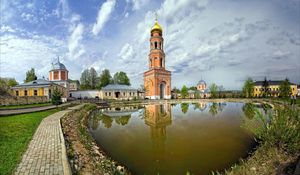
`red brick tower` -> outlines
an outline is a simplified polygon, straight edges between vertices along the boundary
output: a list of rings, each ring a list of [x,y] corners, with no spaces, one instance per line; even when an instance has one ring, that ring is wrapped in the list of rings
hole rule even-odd
[[[170,99],[171,97],[171,72],[165,69],[165,54],[163,49],[164,47],[162,33],[162,29],[161,27],[156,20],[154,25],[151,29],[150,47],[149,62],[149,70],[145,72],[144,73],[144,85],[146,92],[145,97],[151,99]]]

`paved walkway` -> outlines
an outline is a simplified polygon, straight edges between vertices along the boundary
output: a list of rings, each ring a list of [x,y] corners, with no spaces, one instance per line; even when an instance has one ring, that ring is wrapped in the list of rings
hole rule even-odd
[[[54,105],[50,105],[50,106],[34,107],[19,109],[6,109],[8,110],[2,109],[0,111],[0,116],[12,115],[19,114],[35,112],[47,110],[56,108],[56,106]],[[69,105],[71,103],[64,103],[64,104],[57,106],[60,107],[61,107]]]
[[[69,175],[71,173],[67,159],[65,146],[64,139],[60,123],[60,119],[63,115],[72,110],[79,108],[84,105],[79,105],[63,111],[58,112],[47,117],[43,119],[43,120],[37,129],[26,151],[23,156],[21,163],[19,164],[15,174],[52,174],[57,174],[61,175],[65,174]]]

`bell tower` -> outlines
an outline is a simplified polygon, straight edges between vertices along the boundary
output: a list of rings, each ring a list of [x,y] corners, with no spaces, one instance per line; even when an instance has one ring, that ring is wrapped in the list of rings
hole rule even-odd
[[[145,96],[149,99],[170,99],[171,97],[171,72],[165,69],[165,61],[164,44],[164,40],[162,35],[163,31],[156,18],[154,26],[151,28],[150,45],[150,52],[148,56],[148,61],[149,67],[148,65],[149,70],[144,73],[144,85],[146,92]]]

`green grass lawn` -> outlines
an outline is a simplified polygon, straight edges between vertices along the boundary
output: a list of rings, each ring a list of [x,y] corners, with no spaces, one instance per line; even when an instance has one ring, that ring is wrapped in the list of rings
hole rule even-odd
[[[39,107],[53,105],[50,103],[40,103],[38,104],[32,104],[18,105],[4,106],[0,106],[0,109],[11,109],[24,108]]]
[[[46,111],[15,115],[11,116],[4,117],[0,117],[0,174],[12,174],[17,165],[21,161],[22,155],[26,150],[27,146],[29,143],[35,131],[39,125],[43,118],[60,110],[57,109],[53,109]]]

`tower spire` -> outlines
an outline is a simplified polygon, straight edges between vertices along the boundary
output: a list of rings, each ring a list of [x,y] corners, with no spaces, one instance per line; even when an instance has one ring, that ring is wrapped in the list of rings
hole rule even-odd
[[[158,15],[156,11],[155,14],[155,22],[158,22]]]

